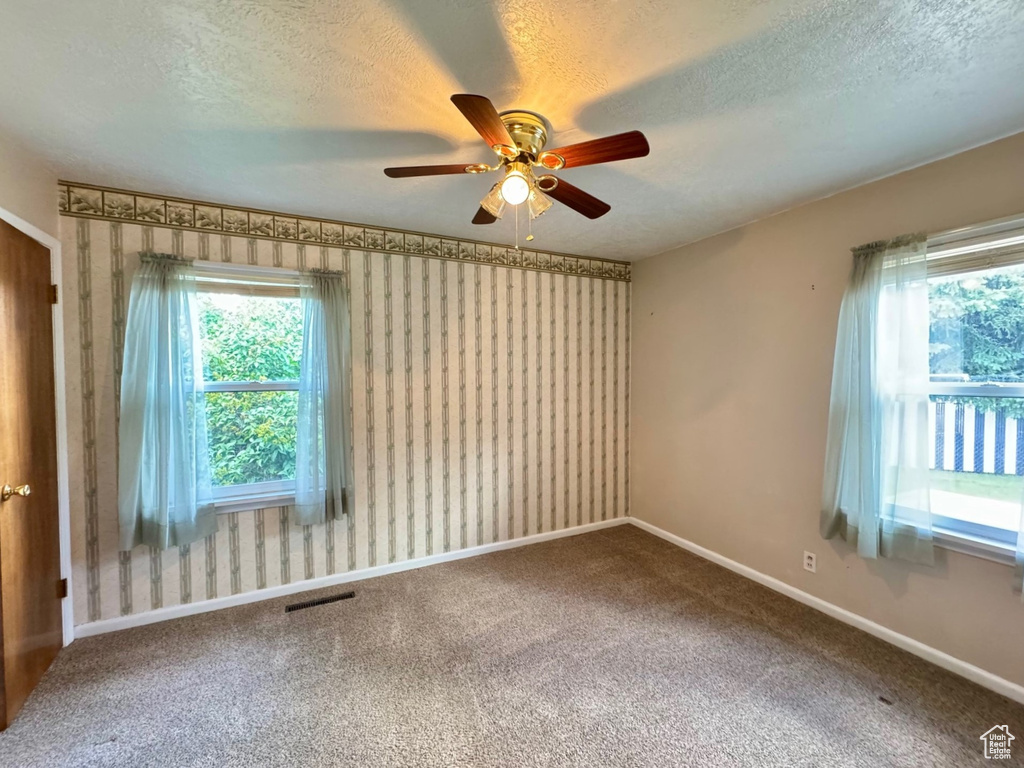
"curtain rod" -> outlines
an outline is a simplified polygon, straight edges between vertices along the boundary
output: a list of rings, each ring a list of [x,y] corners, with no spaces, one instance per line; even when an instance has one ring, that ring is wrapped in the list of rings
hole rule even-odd
[[[139,251],[140,260],[161,260],[178,261],[188,263],[200,272],[209,272],[221,274],[236,274],[240,276],[285,277],[300,277],[303,273],[299,270],[215,261],[202,260],[179,255],[153,251]]]
[[[853,254],[860,254],[878,251],[883,249],[906,246],[912,243],[918,243],[926,241],[926,235],[923,233],[911,233],[887,240],[876,241],[857,246],[850,249]]]

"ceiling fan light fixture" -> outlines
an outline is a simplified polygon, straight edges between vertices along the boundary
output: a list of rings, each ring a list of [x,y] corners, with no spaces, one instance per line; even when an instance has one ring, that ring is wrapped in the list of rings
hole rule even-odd
[[[534,187],[529,194],[527,202],[530,216],[531,219],[535,219],[547,211],[553,204],[552,200],[542,193],[538,188]]]
[[[481,207],[497,219],[501,218],[505,209],[506,203],[501,194],[501,185],[496,183],[481,202]]]
[[[514,206],[519,205],[526,201],[530,193],[532,185],[527,175],[528,169],[523,163],[511,163],[508,167],[505,177],[500,184],[501,195],[505,202]]]

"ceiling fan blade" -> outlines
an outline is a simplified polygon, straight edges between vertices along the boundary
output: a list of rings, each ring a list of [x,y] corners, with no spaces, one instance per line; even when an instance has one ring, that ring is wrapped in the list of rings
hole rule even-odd
[[[638,130],[624,133],[543,151],[538,159],[541,164],[553,169],[558,169],[557,163],[548,166],[544,161],[545,156],[556,155],[564,159],[564,168],[576,167],[646,156],[651,151],[645,135]]]
[[[480,207],[473,218],[471,223],[479,225],[491,224],[497,221],[497,217],[492,214],[482,207]]]
[[[514,141],[509,134],[498,113],[490,100],[483,96],[468,94],[457,94],[452,96],[451,100],[478,132],[488,145],[493,148],[497,146],[510,147],[517,154],[518,150]]]
[[[453,165],[415,166],[385,168],[384,172],[388,177],[397,178],[440,175],[465,173],[467,168],[476,164],[459,164]]]
[[[599,218],[610,211],[611,206],[595,197],[563,180],[559,179],[554,189],[543,189],[544,193],[550,197],[591,219]]]

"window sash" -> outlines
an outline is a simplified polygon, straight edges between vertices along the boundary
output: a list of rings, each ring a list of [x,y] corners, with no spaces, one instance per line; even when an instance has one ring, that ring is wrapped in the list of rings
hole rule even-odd
[[[269,506],[274,506],[270,501],[290,501],[295,495],[295,480],[282,480],[214,487],[213,494],[216,505],[219,509],[225,505],[233,508],[227,511],[240,511],[246,509],[258,508],[243,503],[258,500],[266,500]],[[298,380],[284,380],[280,381],[246,381],[208,382],[204,384],[204,393],[219,393],[293,391],[298,391],[299,384]],[[241,508],[234,508],[241,503]]]
[[[1011,562],[1017,539],[1017,531],[982,524],[955,517],[932,514],[932,526],[937,542],[971,554],[978,555],[1000,562]],[[1024,384],[983,383],[946,383],[932,382],[929,387],[929,394],[944,396],[1018,398],[1024,397]],[[1018,450],[1023,450],[1024,446],[1018,446]]]
[[[995,527],[940,515],[932,515],[932,522],[933,528],[961,535],[965,535],[971,538],[1008,546],[1015,546],[1017,537],[1017,531]]]
[[[219,514],[278,506],[287,506],[294,503],[295,480],[280,480],[238,485],[213,487],[214,504]]]
[[[976,397],[997,398],[1024,398],[1024,383],[978,382],[931,382],[928,387],[929,395],[946,396]]]
[[[284,269],[196,261],[198,291],[208,293],[225,293],[241,295],[271,297],[299,297],[298,272]],[[214,502],[218,512],[225,513],[275,506],[283,506],[294,503],[295,480],[279,480],[213,487]],[[274,392],[299,391],[299,380],[223,381],[204,382],[202,390],[206,393]]]
[[[299,391],[299,380],[273,380],[271,381],[228,381],[204,382],[203,387],[204,392],[255,392],[278,391]]]
[[[929,237],[927,247],[927,265],[929,277],[950,276],[996,268],[1024,264],[1024,217],[1017,216],[942,233]]]
[[[295,480],[279,480],[277,481],[267,481],[242,485],[216,486],[213,489],[214,498],[231,498],[239,495],[268,494],[294,490]],[[246,489],[244,494],[237,492],[242,488]]]
[[[291,270],[214,262],[194,262],[197,271],[196,283],[198,292],[219,293],[267,297],[297,298],[299,295],[298,272]]]

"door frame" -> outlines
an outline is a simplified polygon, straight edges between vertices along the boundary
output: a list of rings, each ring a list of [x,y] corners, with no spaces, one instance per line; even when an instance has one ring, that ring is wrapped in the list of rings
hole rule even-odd
[[[62,624],[63,646],[68,646],[74,638],[70,511],[69,496],[68,437],[65,390],[66,379],[64,349],[64,334],[63,311],[64,294],[62,282],[62,252],[60,240],[52,236],[0,206],[0,219],[47,248],[50,252],[51,283],[57,286],[58,302],[51,307],[52,314],[57,461],[59,538],[61,577],[67,580],[67,596],[62,599]]]

